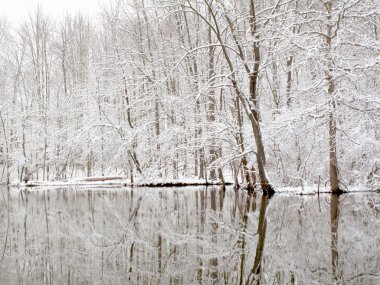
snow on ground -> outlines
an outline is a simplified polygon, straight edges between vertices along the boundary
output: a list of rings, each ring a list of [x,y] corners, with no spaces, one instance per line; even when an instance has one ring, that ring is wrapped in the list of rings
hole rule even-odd
[[[279,193],[289,193],[302,195],[306,195],[317,194],[318,192],[318,185],[309,185],[311,186],[297,187],[275,187],[275,191]],[[377,192],[380,190],[378,189],[370,189],[366,186],[353,186],[355,187],[350,187],[347,189],[343,189],[344,191],[348,193],[359,192]],[[329,193],[331,192],[329,188],[327,187],[321,187],[320,185],[319,192],[320,193]]]
[[[72,187],[88,189],[90,187],[93,189],[98,189],[119,188],[132,186],[149,187],[181,187],[186,186],[186,189],[192,186],[220,185],[219,181],[207,181],[203,179],[193,178],[190,177],[177,180],[171,179],[139,180],[132,184],[131,184],[129,179],[126,179],[122,177],[89,177],[91,178],[75,179],[71,179],[64,181],[30,181],[26,183],[15,182],[11,183],[10,187],[24,188],[40,190],[46,187],[51,188]],[[320,185],[318,191],[318,184],[314,185],[310,185],[295,187],[275,187],[276,193],[286,193],[298,195],[311,195],[319,193],[330,193],[330,188]],[[366,186],[354,186],[344,190],[347,192],[379,192],[379,189],[371,189]],[[232,182],[227,180],[226,183],[233,186]]]

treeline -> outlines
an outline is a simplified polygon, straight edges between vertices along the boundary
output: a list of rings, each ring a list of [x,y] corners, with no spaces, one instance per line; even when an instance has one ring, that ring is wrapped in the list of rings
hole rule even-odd
[[[19,27],[12,27],[2,18],[0,26],[0,146],[1,180],[5,182],[33,179],[50,180],[87,176],[122,175],[132,180],[181,179],[192,177],[209,180],[228,179],[271,192],[273,185],[299,186],[319,182],[328,184],[333,192],[354,185],[376,188],[379,184],[380,162],[379,94],[380,72],[379,58],[380,4],[372,1],[302,1],[298,0],[244,1],[166,1],[131,0],[111,2],[95,20],[78,15],[69,15],[57,22],[37,8]]]

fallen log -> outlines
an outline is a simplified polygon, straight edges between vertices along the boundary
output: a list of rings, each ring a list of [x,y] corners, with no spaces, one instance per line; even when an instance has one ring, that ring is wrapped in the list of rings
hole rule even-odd
[[[82,180],[80,181],[91,182],[105,181],[116,180],[121,180],[124,178],[119,176],[114,176],[112,177],[89,177]]]

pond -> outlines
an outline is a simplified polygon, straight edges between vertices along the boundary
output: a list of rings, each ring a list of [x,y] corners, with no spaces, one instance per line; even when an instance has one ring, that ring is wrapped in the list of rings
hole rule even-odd
[[[149,189],[145,188],[92,190],[69,188],[23,191],[2,187],[0,198],[0,284],[380,284],[380,195],[375,193],[348,194],[338,197],[325,194],[305,196],[285,194],[278,194],[269,199],[258,193],[250,197],[242,192],[236,193],[228,187],[225,191],[213,187],[175,188]]]

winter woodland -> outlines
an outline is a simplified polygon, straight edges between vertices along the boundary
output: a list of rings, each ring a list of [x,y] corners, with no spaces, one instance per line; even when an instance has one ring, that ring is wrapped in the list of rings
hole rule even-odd
[[[115,0],[104,6],[97,18],[90,18],[75,14],[56,21],[43,12],[43,8],[36,8],[20,25],[12,26],[5,17],[0,20],[0,173],[2,182],[7,183],[31,180],[60,181],[77,178],[119,175],[131,181],[185,181],[190,178],[211,181],[230,181],[271,192],[274,186],[302,186],[320,183],[333,191],[354,187],[373,189],[379,188],[380,154],[380,2],[367,0],[286,0],[196,0]]]

